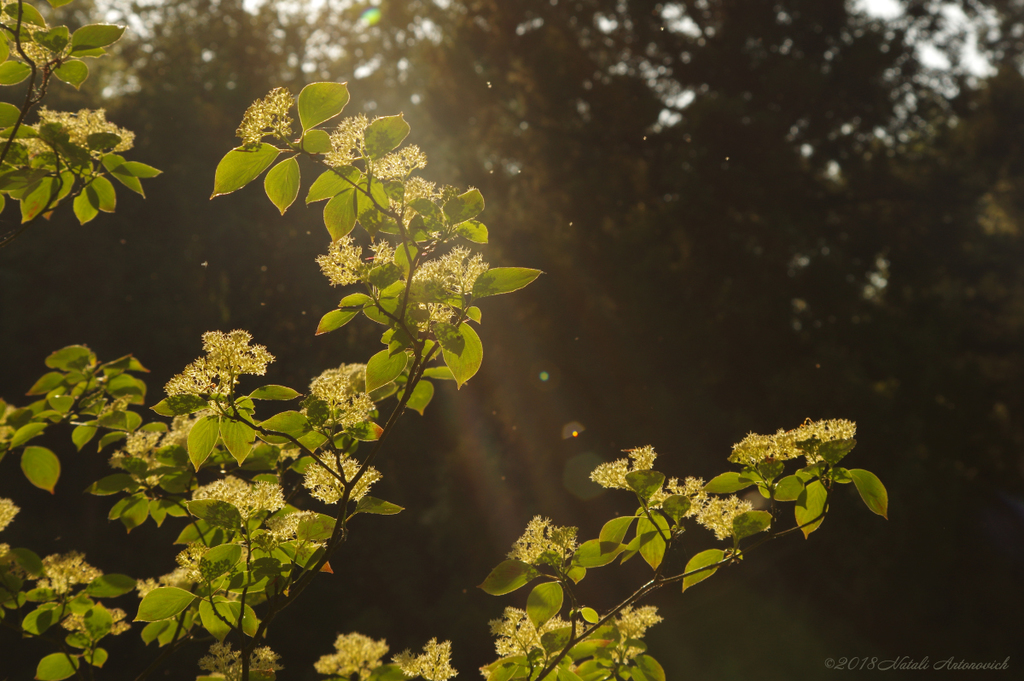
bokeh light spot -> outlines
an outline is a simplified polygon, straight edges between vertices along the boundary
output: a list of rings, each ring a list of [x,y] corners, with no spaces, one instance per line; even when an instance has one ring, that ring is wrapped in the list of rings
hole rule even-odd
[[[380,9],[376,8],[370,8],[361,13],[360,20],[365,26],[372,26],[377,24],[381,19],[382,14]]]
[[[563,439],[568,439],[577,437],[586,430],[585,426],[576,421],[571,421],[562,426],[561,433]]]
[[[538,376],[540,381],[545,382],[546,382],[550,379],[550,374],[546,371],[541,371]]]

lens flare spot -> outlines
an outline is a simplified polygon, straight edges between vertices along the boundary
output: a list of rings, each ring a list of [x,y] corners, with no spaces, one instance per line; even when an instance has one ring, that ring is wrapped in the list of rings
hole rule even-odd
[[[373,26],[380,22],[382,14],[380,9],[376,8],[368,8],[360,15],[360,22],[367,26]]]
[[[565,439],[577,438],[580,434],[586,430],[585,426],[576,421],[565,423],[561,430],[562,438]]]
[[[550,376],[549,372],[545,371],[541,371],[538,376],[539,380],[543,382],[547,382],[550,378]]]

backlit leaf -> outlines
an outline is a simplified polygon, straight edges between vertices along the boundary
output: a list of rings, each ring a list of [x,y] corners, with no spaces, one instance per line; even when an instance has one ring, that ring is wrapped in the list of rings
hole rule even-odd
[[[48,448],[32,446],[24,449],[21,459],[21,467],[26,477],[30,483],[37,487],[48,491],[52,494],[59,477],[61,468],[59,460],[55,454]]]
[[[272,164],[279,154],[280,150],[266,143],[262,143],[259,147],[252,149],[236,148],[228,152],[218,164],[215,175],[214,189],[211,198],[230,193],[242,188],[257,177]]]

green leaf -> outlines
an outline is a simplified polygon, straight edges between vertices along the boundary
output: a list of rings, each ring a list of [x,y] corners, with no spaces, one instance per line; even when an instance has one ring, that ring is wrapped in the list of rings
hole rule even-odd
[[[71,345],[60,349],[48,355],[44,362],[47,367],[64,371],[81,370],[95,363],[95,356],[88,347],[81,345]]]
[[[305,200],[306,204],[335,197],[346,190],[352,190],[356,184],[362,180],[362,173],[356,168],[352,166],[345,166],[329,169],[319,176],[310,187]]]
[[[191,514],[205,521],[212,526],[233,530],[241,526],[241,516],[237,508],[228,502],[214,499],[203,499],[186,502],[186,506]]]
[[[477,586],[487,593],[496,596],[506,594],[521,588],[540,574],[531,566],[521,561],[515,560],[505,560],[493,569],[484,581],[484,582]]]
[[[668,535],[668,521],[662,516],[655,514],[654,518],[657,526],[645,517],[639,518],[637,524],[637,538],[639,542],[639,552],[644,559],[655,571],[663,560],[667,546],[666,542],[662,535]]]
[[[105,212],[110,213],[114,212],[116,208],[116,192],[109,180],[102,176],[96,176],[83,190],[76,199],[76,200],[84,195],[86,200],[92,208]]]
[[[439,366],[437,367],[431,367],[424,370],[422,374],[422,378],[428,378],[440,380],[456,380],[450,369],[446,366]]]
[[[119,596],[132,591],[136,586],[136,580],[126,575],[120,574],[107,574],[94,578],[86,588],[86,593],[93,598],[111,598]]]
[[[311,432],[311,427],[307,418],[299,412],[291,410],[279,413],[259,424],[262,429],[288,434],[297,439]],[[288,440],[279,436],[261,436],[263,440],[272,444],[288,442]]]
[[[282,216],[286,213],[287,208],[291,206],[298,194],[300,183],[300,174],[298,160],[293,156],[279,163],[266,174],[264,185],[266,194],[271,201],[279,210]]]
[[[564,595],[561,585],[556,582],[542,583],[533,588],[527,599],[526,611],[528,616],[535,627],[539,628],[560,611]]]
[[[324,315],[319,322],[315,335],[321,335],[335,330],[345,325],[358,314],[358,311],[338,310],[332,310]]]
[[[599,535],[600,541],[618,544],[622,542],[629,528],[635,519],[635,516],[624,516],[607,521],[602,528]]]
[[[122,136],[109,132],[96,132],[88,135],[86,139],[87,145],[90,150],[97,151],[103,151],[115,148],[122,140]]]
[[[349,234],[354,227],[356,220],[356,195],[354,189],[349,188],[332,197],[324,207],[323,216],[324,223],[332,239],[336,240]]]
[[[104,496],[111,495],[129,488],[133,492],[138,489],[138,485],[132,476],[126,473],[117,473],[105,477],[95,482],[85,490],[89,493],[98,496]]]
[[[631,489],[637,493],[639,497],[645,501],[649,500],[653,494],[661,490],[665,480],[664,474],[653,470],[640,470],[628,473],[625,477],[627,483]]]
[[[43,577],[43,565],[41,560],[35,552],[25,548],[10,549],[10,553],[21,568],[34,577]]]
[[[11,2],[4,8],[4,12],[10,16],[13,20],[17,21],[20,8],[21,11],[22,24],[29,24],[41,27],[46,27],[45,21],[37,9],[28,3],[23,3]]]
[[[853,480],[863,501],[871,511],[887,519],[887,491],[879,478],[869,471],[862,469],[851,469],[847,472]]]
[[[856,440],[851,438],[826,442],[820,444],[817,452],[825,461],[834,466],[850,452],[856,446]]]
[[[189,457],[194,467],[198,470],[213,450],[219,438],[220,430],[219,417],[215,415],[209,415],[198,420],[189,432],[187,443]]]
[[[358,441],[374,441],[378,440],[383,431],[381,427],[372,421],[368,421],[349,428],[345,431]]]
[[[239,465],[243,463],[251,450],[256,439],[254,430],[244,423],[225,418],[220,421],[220,437],[225,446]]]
[[[32,35],[32,39],[39,45],[54,53],[60,53],[68,43],[69,39],[69,29],[65,26],[57,26],[46,30],[37,31]]]
[[[404,351],[391,356],[386,348],[371,357],[366,366],[365,378],[366,392],[370,392],[393,381],[405,370],[409,357]]]
[[[83,447],[96,435],[96,426],[84,425],[80,426],[75,426],[75,430],[71,431],[71,440],[74,445],[76,451],[81,452]]]
[[[468,220],[458,225],[456,232],[461,236],[472,242],[483,244],[488,243],[488,231],[485,225],[475,220]]]
[[[22,630],[26,632],[37,636],[42,634],[60,619],[61,613],[59,607],[52,603],[48,603],[41,606],[30,612],[23,618],[21,626]]]
[[[84,624],[86,631],[92,640],[97,640],[109,633],[113,623],[110,613],[101,605],[95,605],[84,613],[83,618]]]
[[[176,587],[158,587],[146,595],[141,601],[135,621],[141,621],[150,622],[167,619],[177,616],[194,602],[196,595]]]
[[[53,177],[44,177],[26,194],[21,197],[21,211],[23,224],[32,220],[46,209],[51,208],[55,205],[56,198],[60,188],[59,180]]]
[[[681,495],[671,495],[662,502],[661,508],[674,522],[678,524],[690,508],[691,503],[688,497]]]
[[[127,27],[108,24],[93,24],[84,26],[75,31],[71,38],[71,56],[80,56],[84,53],[93,51],[98,48],[103,48],[119,40]]]
[[[796,475],[790,475],[779,480],[775,487],[774,498],[778,501],[796,501],[804,488],[804,482]]]
[[[599,567],[609,564],[623,551],[624,547],[621,543],[594,539],[585,542],[579,546],[573,557],[574,564],[587,568]]]
[[[307,84],[301,91],[297,99],[298,115],[304,132],[340,114],[350,99],[347,85],[330,82],[320,82]]]
[[[53,371],[45,374],[36,381],[26,394],[29,395],[36,395],[48,393],[62,383],[64,379],[64,373]]]
[[[425,380],[420,380],[415,387],[412,394],[406,404],[407,407],[414,410],[423,415],[425,409],[433,397],[434,391],[433,384]]]
[[[37,487],[49,491],[52,495],[60,473],[60,462],[56,455],[50,450],[46,448],[32,446],[24,449],[21,459],[21,467],[26,477],[30,483]]]
[[[316,514],[315,516],[303,518],[299,523],[296,530],[296,538],[301,541],[323,541],[329,539],[333,534],[336,523],[335,519],[330,516],[323,514]]]
[[[98,208],[91,202],[89,193],[87,188],[77,195],[73,201],[73,211],[81,226],[88,223],[98,215]]]
[[[266,143],[262,143],[258,148],[249,150],[239,147],[228,152],[219,163],[216,170],[214,188],[211,198],[230,193],[242,188],[261,174],[280,155],[280,150]]]
[[[819,527],[824,518],[825,506],[827,498],[827,492],[819,479],[808,483],[798,497],[794,511],[796,521],[798,526],[807,525],[801,529],[806,538]],[[817,518],[817,522],[810,522]]]
[[[394,515],[401,512],[405,508],[395,504],[370,496],[364,496],[358,501],[355,512],[358,513],[367,513],[381,515]]]
[[[31,68],[27,65],[21,62],[15,61],[6,61],[0,64],[0,86],[13,85],[19,83],[27,78],[31,73]]]
[[[438,342],[441,346],[444,360],[455,379],[458,388],[475,375],[482,364],[483,354],[482,344],[478,335],[469,325],[464,323],[456,327],[448,323],[438,322],[433,326]]]
[[[654,658],[644,654],[642,654],[633,659],[634,668],[631,670],[633,681],[666,681],[666,677],[664,669]]]
[[[37,667],[35,679],[39,681],[58,681],[69,678],[75,674],[79,666],[79,656],[70,656],[64,653],[52,653],[41,659]]]
[[[0,129],[3,129],[11,127],[15,124],[20,116],[20,109],[12,104],[5,102],[0,102]]]
[[[739,540],[754,535],[766,529],[770,526],[772,518],[770,513],[766,511],[748,511],[734,517],[732,525],[734,539]]]
[[[166,398],[150,408],[158,414],[169,417],[173,416],[190,414],[208,407],[209,403],[207,399],[194,395],[174,395]]]
[[[130,177],[147,179],[159,175],[162,171],[143,163],[132,161],[128,161],[117,166],[112,172]]]
[[[718,568],[702,569],[720,562],[723,560],[725,555],[723,551],[718,549],[708,549],[692,557],[686,565],[685,572],[688,573],[701,570],[684,578],[682,586],[683,591],[706,579],[716,572]]]
[[[715,477],[704,486],[704,491],[709,493],[724,494],[733,493],[755,484],[754,480],[737,472],[726,472]]]
[[[590,607],[583,607],[580,612],[582,616],[585,621],[591,624],[596,624],[600,619],[598,612],[594,609]]]
[[[13,435],[8,448],[13,449],[22,445],[38,435],[45,430],[48,424],[39,422],[31,422],[17,429]]]
[[[365,137],[366,151],[371,159],[377,160],[400,145],[409,133],[410,127],[405,121],[403,115],[397,115],[378,118],[365,129]]]
[[[330,136],[326,131],[320,130],[307,130],[303,135],[301,141],[301,149],[307,153],[316,154],[321,154],[330,152],[332,148],[330,140]]]
[[[285,401],[293,399],[300,396],[300,393],[286,386],[274,385],[267,385],[256,389],[248,395],[252,399],[266,400]]]
[[[461,195],[455,197],[446,202],[443,207],[443,211],[452,225],[464,222],[474,217],[483,211],[484,207],[484,200],[482,195],[477,189],[473,189]]]
[[[91,652],[91,655],[88,651],[85,656],[86,661],[92,665],[98,667],[102,667],[108,658],[108,653],[104,648],[98,647]]]
[[[89,68],[85,63],[79,60],[68,60],[53,71],[53,74],[62,81],[69,84],[78,89],[89,75]]]
[[[222,544],[212,548],[201,558],[199,568],[201,574],[205,580],[211,582],[219,576],[229,573],[242,558],[242,547],[237,544]]]
[[[501,267],[488,270],[479,276],[476,280],[473,287],[473,296],[477,298],[509,293],[523,288],[533,282],[542,272],[535,269],[516,267]]]

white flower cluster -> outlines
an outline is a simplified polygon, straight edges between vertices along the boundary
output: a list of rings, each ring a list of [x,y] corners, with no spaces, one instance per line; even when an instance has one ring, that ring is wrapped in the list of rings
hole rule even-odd
[[[538,629],[529,618],[524,610],[512,607],[506,607],[502,619],[489,621],[491,633],[496,637],[495,648],[498,655],[502,657],[514,655],[528,655],[532,649],[542,649],[541,637],[546,633],[564,627],[569,624],[557,616],[551,618]]]
[[[337,503],[341,498],[343,490],[342,482],[337,477],[320,465],[312,464],[306,468],[304,479],[304,485],[313,497],[329,504]],[[342,458],[340,472],[335,456],[329,452],[324,452],[317,455],[318,459],[329,469],[344,478],[347,484],[351,483],[360,468],[359,462],[349,457]],[[382,478],[382,474],[370,465],[350,493],[350,499],[357,501],[367,494],[371,485]]]
[[[734,445],[729,461],[754,466],[766,460],[788,460],[802,456],[806,457],[808,465],[815,463],[820,460],[816,453],[816,448],[802,448],[798,445],[814,439],[820,443],[853,438],[856,433],[856,423],[842,419],[829,419],[812,422],[808,419],[805,423],[795,429],[787,431],[780,429],[773,435],[748,434],[742,441]]]
[[[240,651],[233,650],[229,643],[214,643],[209,650],[209,654],[199,660],[199,667],[213,675],[231,681],[240,681],[242,677],[242,667]],[[250,660],[249,667],[250,671],[267,672],[273,672],[283,668],[279,663],[279,655],[275,653],[268,647],[261,647],[253,650]]]
[[[425,644],[422,655],[413,655],[409,649],[396,656],[393,660],[408,677],[419,676],[428,681],[445,681],[456,676],[458,672],[450,665],[451,647],[451,641],[446,641],[439,644],[435,638]]]
[[[261,345],[248,345],[253,337],[245,330],[235,330],[228,333],[211,331],[203,334],[203,346],[206,356],[196,360],[186,368],[184,372],[172,378],[165,386],[167,395],[205,395],[233,390],[241,374],[264,375],[268,364],[276,359]]]
[[[544,552],[551,551],[564,558],[573,554],[577,547],[577,527],[553,527],[550,520],[536,515],[528,524],[524,533],[514,544],[508,558],[530,564],[536,563]]]
[[[381,665],[381,659],[389,652],[389,647],[384,639],[374,640],[364,635],[354,632],[347,634],[340,634],[334,643],[335,653],[322,656],[314,665],[315,670],[321,674],[331,674],[340,676],[347,679],[357,673],[360,680],[366,680],[374,670]]]

